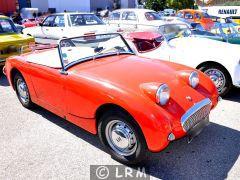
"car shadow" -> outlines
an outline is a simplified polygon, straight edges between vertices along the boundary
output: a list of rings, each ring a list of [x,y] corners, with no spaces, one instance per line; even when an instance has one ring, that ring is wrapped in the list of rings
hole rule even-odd
[[[0,86],[9,86],[9,83],[5,75],[1,74],[0,75]]]
[[[217,179],[219,180],[227,178],[229,172],[239,157],[240,151],[240,132],[236,130],[215,123],[211,123],[204,131],[189,144],[187,142],[187,137],[173,142],[164,151],[157,153],[149,153],[144,163],[144,167],[146,167],[146,172],[150,175],[157,178],[164,179]],[[106,152],[102,145],[101,145],[97,136],[89,133],[75,125],[63,119],[40,107],[39,107],[34,110],[34,112],[39,114],[51,122],[94,146],[99,149]],[[136,166],[131,168],[137,168]]]
[[[240,132],[236,130],[217,124],[211,123],[204,131],[189,144],[187,142],[187,137],[180,140],[173,142],[163,151],[161,153],[153,154],[149,157],[146,166],[150,175],[162,179],[206,179],[211,179],[222,180],[227,178],[229,172],[237,160],[239,156],[240,152]]]
[[[240,103],[240,88],[233,88],[227,95],[224,99],[227,100],[231,101],[238,102]]]

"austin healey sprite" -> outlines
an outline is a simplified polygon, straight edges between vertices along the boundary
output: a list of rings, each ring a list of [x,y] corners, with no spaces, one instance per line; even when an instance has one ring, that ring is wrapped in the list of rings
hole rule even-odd
[[[122,163],[129,164],[139,163],[144,157],[147,152],[158,152],[167,147],[170,142],[185,136],[192,138],[199,134],[209,123],[209,112],[218,104],[218,92],[213,82],[202,72],[179,64],[136,56],[120,34],[100,34],[64,39],[60,40],[57,47],[43,50],[36,50],[32,52],[9,58],[4,69],[9,82],[15,91],[19,100],[24,107],[29,108],[39,105],[61,117],[94,134],[98,134],[100,140],[112,157]]]

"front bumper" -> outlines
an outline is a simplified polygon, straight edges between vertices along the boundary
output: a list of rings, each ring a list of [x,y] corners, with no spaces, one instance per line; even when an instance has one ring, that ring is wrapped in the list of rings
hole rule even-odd
[[[210,122],[209,121],[209,116],[207,116],[198,123],[187,132],[188,136],[188,142],[190,143],[194,137],[195,137],[200,134],[203,129],[207,126],[208,126]]]

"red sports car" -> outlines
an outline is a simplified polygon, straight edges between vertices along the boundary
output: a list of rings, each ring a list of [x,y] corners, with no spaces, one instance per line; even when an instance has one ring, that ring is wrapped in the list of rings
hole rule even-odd
[[[162,150],[172,141],[188,135],[190,139],[197,135],[209,122],[209,113],[218,103],[218,93],[216,87],[208,77],[199,71],[182,65],[153,59],[142,58],[135,55],[121,35],[117,34],[105,34],[88,37],[79,37],[60,40],[58,48],[40,50],[19,56],[11,57],[7,61],[4,71],[18,98],[23,106],[27,108],[32,108],[34,104],[39,105],[86,130],[94,134],[98,134],[100,139],[114,159],[126,164],[133,164],[142,161],[147,151],[158,152]]]

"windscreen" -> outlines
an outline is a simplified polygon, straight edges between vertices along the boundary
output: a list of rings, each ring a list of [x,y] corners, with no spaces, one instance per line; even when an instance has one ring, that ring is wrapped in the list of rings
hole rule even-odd
[[[60,55],[62,58],[62,62],[64,67],[67,68],[76,64],[77,64],[81,63],[85,61],[94,60],[108,56],[124,54],[133,54],[132,50],[130,48],[126,42],[122,37],[121,35],[117,34],[106,34],[102,35],[95,35],[72,38],[65,39],[60,41],[59,45],[60,51]]]
[[[70,19],[73,27],[74,26],[78,26],[93,25],[99,25],[104,24],[102,20],[99,19],[96,15],[92,14],[72,14],[71,16],[70,14]]]
[[[9,33],[16,33],[16,30],[13,24],[10,20],[6,19],[0,19],[0,34]]]
[[[191,31],[186,25],[182,24],[167,24],[169,25],[164,25],[159,27],[159,29],[160,33],[164,35],[165,38],[169,41],[175,38],[183,37],[187,37],[191,35],[192,34]]]

